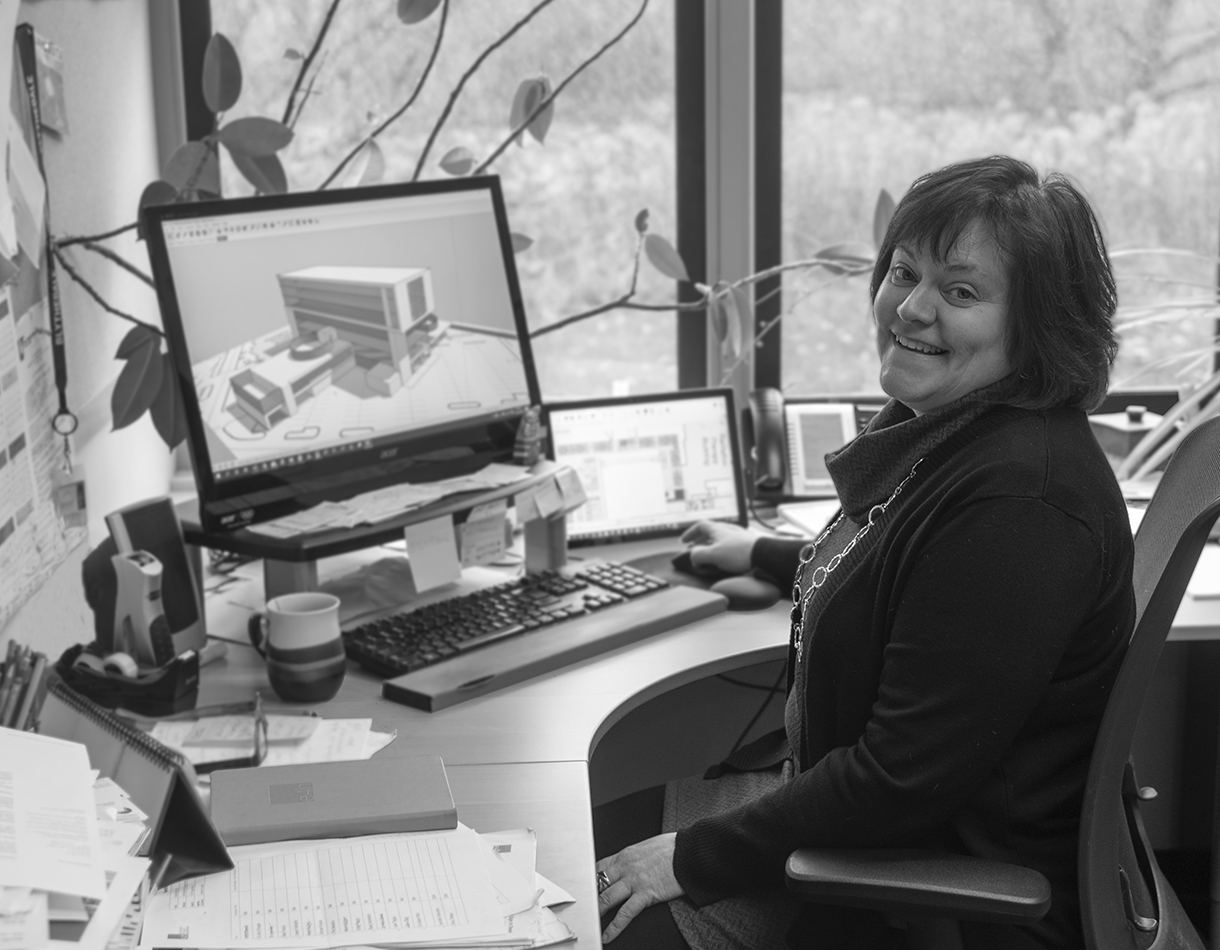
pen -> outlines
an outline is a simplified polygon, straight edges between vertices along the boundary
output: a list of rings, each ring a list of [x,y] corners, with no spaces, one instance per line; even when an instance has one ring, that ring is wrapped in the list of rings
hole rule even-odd
[[[139,725],[154,725],[159,722],[169,722],[192,721],[216,716],[248,714],[256,711],[256,700],[252,700],[214,704],[159,717],[149,717],[136,714],[124,709],[115,710],[119,715]],[[296,716],[319,717],[315,710],[303,710],[292,708],[273,708],[266,710],[266,715],[279,716]]]

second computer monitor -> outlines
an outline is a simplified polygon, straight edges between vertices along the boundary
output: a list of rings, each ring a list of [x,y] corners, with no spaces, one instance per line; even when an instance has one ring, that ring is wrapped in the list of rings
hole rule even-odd
[[[580,476],[587,496],[585,505],[568,514],[568,542],[583,544],[677,534],[702,518],[746,524],[746,513],[731,389],[704,389],[661,394],[593,399],[544,405],[544,413],[553,459],[573,468]]]

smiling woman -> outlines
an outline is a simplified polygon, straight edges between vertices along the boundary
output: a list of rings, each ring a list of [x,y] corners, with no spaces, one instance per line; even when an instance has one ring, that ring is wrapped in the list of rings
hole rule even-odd
[[[897,207],[882,244],[871,286],[885,389],[892,397],[856,439],[826,460],[842,508],[814,543],[754,535],[734,526],[703,521],[686,533],[693,565],[763,572],[793,591],[784,726],[701,775],[595,809],[606,938],[623,947],[682,948],[806,946],[887,948],[904,945],[903,936],[879,913],[799,903],[784,892],[784,861],[798,847],[928,847],[984,857],[1016,856],[1049,879],[1053,899],[1047,917],[1027,927],[963,924],[962,945],[969,950],[1081,946],[1075,845],[1089,754],[1133,623],[1132,539],[1117,483],[1084,414],[1103,395],[1114,350],[1114,286],[1101,234],[1086,202],[1068,181],[1005,157],[946,167],[918,180]]]
[[[994,241],[979,224],[973,224],[958,240],[944,261],[925,247],[910,249],[900,245],[895,248],[889,272],[874,297],[874,315],[878,329],[878,348],[881,361],[880,378],[882,389],[920,415],[1009,375],[1011,368],[1007,350],[1008,304],[1007,264]]]
[[[883,389],[920,414],[1006,377],[1005,401],[1031,408],[1062,406],[1091,410],[1102,401],[1117,348],[1112,322],[1118,299],[1101,229],[1087,201],[1068,179],[1055,173],[1041,178],[1031,166],[1002,155],[950,166],[917,179],[898,207],[879,252],[870,287],[877,327]]]

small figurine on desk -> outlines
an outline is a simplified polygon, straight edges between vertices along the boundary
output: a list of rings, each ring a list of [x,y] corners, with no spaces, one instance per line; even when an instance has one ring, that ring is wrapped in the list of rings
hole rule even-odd
[[[541,455],[544,432],[541,422],[539,406],[532,406],[527,409],[520,422],[514,446],[513,459],[515,464],[526,466],[532,466],[538,461]]]

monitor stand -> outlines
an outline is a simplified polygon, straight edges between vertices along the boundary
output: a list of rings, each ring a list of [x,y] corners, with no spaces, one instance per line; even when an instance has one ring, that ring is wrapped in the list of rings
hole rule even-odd
[[[320,559],[402,540],[405,526],[450,514],[459,525],[474,507],[503,499],[511,501],[522,491],[542,484],[565,467],[547,460],[534,466],[526,479],[483,492],[462,493],[376,523],[323,530],[286,538],[273,538],[244,528],[229,532],[209,532],[200,525],[196,501],[177,506],[186,544],[230,552],[264,560],[264,594],[268,598],[291,592],[312,590],[318,588],[318,563]],[[525,524],[525,567],[530,573],[564,566],[567,558],[566,518],[560,513],[548,519],[535,519]]]

